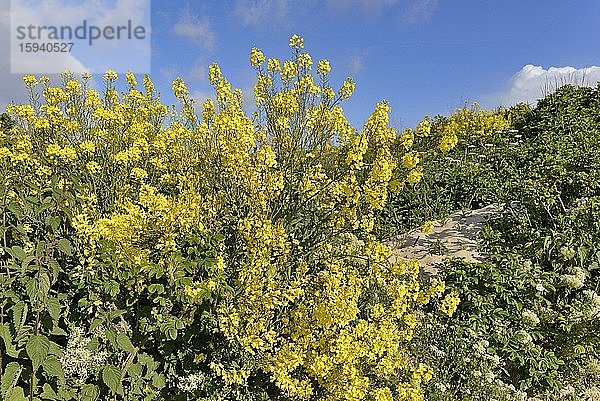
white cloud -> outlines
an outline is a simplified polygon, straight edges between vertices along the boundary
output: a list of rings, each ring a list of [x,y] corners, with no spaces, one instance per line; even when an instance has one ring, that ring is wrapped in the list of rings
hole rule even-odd
[[[198,59],[194,64],[188,74],[189,80],[192,82],[198,82],[202,83],[208,80],[207,76],[208,72],[208,68],[206,64],[202,59]]]
[[[559,67],[552,67],[545,69],[541,66],[537,66],[529,64],[523,67],[520,71],[513,76],[507,88],[499,94],[491,97],[489,103],[494,103],[498,105],[510,106],[519,102],[534,103],[538,100],[562,85],[569,84],[584,86],[594,86],[600,79],[600,66],[595,66],[580,68],[576,68],[571,66]]]
[[[348,62],[348,71],[352,74],[357,74],[364,70],[364,57],[361,55],[357,54],[353,56],[352,56]]]
[[[375,17],[380,15],[385,12],[391,12],[396,15],[398,15],[403,23],[416,23],[425,20],[431,16],[437,7],[438,0],[327,0],[326,2],[329,7],[336,11],[349,12],[359,12],[365,16],[370,17]]]
[[[200,46],[208,50],[213,50],[216,40],[216,36],[208,19],[206,18],[200,18],[191,14],[187,13],[183,14],[173,28],[173,32],[177,35],[188,39]]]
[[[266,23],[273,24],[282,24],[288,22],[291,0],[237,0],[234,12],[236,16],[241,21],[244,26],[259,26]]]
[[[274,24],[282,24],[288,20],[291,0],[237,0],[234,9],[234,14],[241,22],[245,26],[259,26],[267,23],[271,26]]]
[[[22,79],[22,74],[11,74],[11,61],[15,63],[14,67],[21,68],[36,67],[28,65],[28,60],[12,59],[10,38],[11,34],[10,26],[11,24],[11,12],[13,17],[17,22],[26,16],[31,23],[37,23],[42,21],[41,14],[37,13],[32,14],[18,4],[13,4],[9,10],[8,4],[4,4],[0,9],[0,53],[9,56],[0,58],[0,112],[6,111],[6,106],[12,102],[21,103],[28,103],[28,97],[26,89]],[[54,71],[59,70],[64,71],[68,66],[74,71],[86,71],[85,67],[76,59],[68,53],[45,59],[46,63],[42,67]]]
[[[385,9],[393,6],[397,4],[400,0],[327,0],[328,6],[339,11],[359,11],[364,14],[371,15],[378,15]]]
[[[408,0],[402,12],[401,17],[404,21],[410,23],[414,23],[428,19],[434,12],[438,4],[438,0]]]
[[[293,13],[309,10],[314,13],[314,7],[320,7],[324,2],[316,0],[236,0],[233,13],[245,27],[255,27],[266,26],[270,29],[282,26],[289,28],[293,23]],[[406,23],[414,23],[428,18],[434,12],[439,0],[324,0],[325,5],[336,15],[341,12],[346,13],[357,13],[366,17],[377,17],[384,13],[389,11],[398,16]]]
[[[190,93],[190,98],[192,98],[196,103],[196,111],[197,113],[201,113],[203,104],[207,99],[212,98],[214,99],[213,93],[207,91],[199,90],[195,90]]]

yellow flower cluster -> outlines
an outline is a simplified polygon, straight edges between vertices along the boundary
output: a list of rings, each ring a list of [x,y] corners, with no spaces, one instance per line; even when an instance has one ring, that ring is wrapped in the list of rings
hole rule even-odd
[[[257,68],[258,79],[254,89],[258,109],[253,119],[244,114],[241,91],[232,88],[216,63],[209,67],[209,79],[216,96],[204,102],[201,119],[196,121],[193,102],[188,99],[189,91],[180,77],[173,82],[173,91],[184,106],[180,113],[161,104],[149,76],[143,78],[143,92],[137,91],[135,75],[125,74],[129,91],[121,95],[112,86],[119,76],[113,71],[106,71],[107,89],[102,96],[70,78],[64,88],[44,88],[45,104],[38,111],[28,106],[13,106],[8,110],[20,122],[9,146],[0,147],[0,163],[20,167],[12,172],[45,171],[40,180],[65,169],[78,170],[91,183],[88,191],[78,195],[86,201],[71,222],[84,249],[77,268],[83,274],[102,264],[97,253],[102,241],[114,244],[117,267],[157,265],[166,272],[173,271],[173,257],[193,236],[228,236],[214,260],[185,282],[180,295],[186,324],[193,326],[198,305],[211,309],[215,317],[214,332],[225,340],[233,355],[252,356],[237,364],[202,358],[198,359],[229,387],[245,386],[252,374],[266,373],[283,394],[290,399],[355,400],[423,400],[421,385],[431,377],[431,369],[408,357],[408,344],[418,323],[418,307],[445,290],[439,281],[422,288],[417,261],[389,262],[391,250],[372,235],[375,212],[384,207],[391,188],[421,180],[420,154],[410,150],[415,134],[407,130],[401,137],[407,152],[399,162],[391,153],[398,134],[389,125],[390,106],[385,102],[379,103],[361,130],[351,127],[339,103],[350,97],[356,84],[350,79],[344,82],[334,103],[335,92],[324,81],[317,87],[311,74],[312,58],[301,50],[305,41],[294,34],[290,41],[295,58],[282,62],[272,58],[267,60],[267,72],[261,69],[267,58],[255,47],[250,54],[250,63]],[[33,145],[29,135],[41,126],[40,119],[64,128],[62,135],[48,136],[42,147]],[[145,292],[151,279],[141,273],[125,284],[132,291]],[[323,77],[330,72],[329,62],[320,60],[315,73]],[[456,309],[454,298],[446,297],[442,303],[449,315]],[[429,125],[421,124],[417,134],[428,135]]]
[[[456,310],[460,301],[460,299],[456,293],[450,293],[445,296],[441,301],[439,307],[440,311],[448,316],[452,316]]]
[[[507,130],[511,125],[510,119],[501,111],[497,111],[481,110],[478,104],[476,103],[469,107],[464,107],[456,110],[452,115],[447,118],[442,118],[438,120],[436,130],[442,136],[439,147],[442,151],[446,152],[454,148],[458,142],[460,138],[482,138],[491,133]]]

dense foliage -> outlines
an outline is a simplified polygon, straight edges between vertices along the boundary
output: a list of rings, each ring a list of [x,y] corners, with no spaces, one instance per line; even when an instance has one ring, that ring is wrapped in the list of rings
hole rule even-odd
[[[251,49],[250,60],[258,75],[254,93],[259,110],[251,117],[244,114],[241,91],[232,88],[216,64],[208,70],[216,101],[206,100],[198,117],[184,82],[178,78],[172,88],[181,105],[171,110],[162,104],[149,77],[145,76],[140,89],[133,73],[125,76],[128,89],[120,94],[115,86],[120,77],[112,70],[104,74],[105,90],[101,94],[89,87],[89,74],[78,80],[66,72],[61,87],[51,86],[48,77],[24,76],[31,98],[30,105],[10,105],[8,111],[16,124],[3,126],[0,136],[0,208],[2,215],[0,297],[1,398],[7,400],[301,400],[423,400],[421,385],[431,378],[431,369],[408,352],[421,306],[445,291],[439,280],[426,288],[419,283],[419,263],[408,261],[388,262],[390,249],[372,234],[376,213],[384,208],[388,194],[422,178],[416,161],[401,166],[391,152],[397,132],[388,126],[390,106],[379,103],[361,131],[350,126],[339,104],[350,97],[356,84],[348,78],[337,92],[329,84],[329,61],[319,60],[316,67],[297,35],[291,38],[292,60],[267,59],[259,49]]]
[[[139,86],[134,74],[105,73],[103,93],[90,89],[90,75],[63,74],[63,84],[55,88],[47,77],[23,77],[30,94],[30,105],[11,105],[0,118],[0,242],[0,400],[226,400],[507,401],[600,400],[600,89],[564,86],[535,105],[487,111],[476,105],[459,109],[450,116],[427,117],[415,128],[398,132],[389,125],[389,104],[379,103],[361,131],[348,124],[340,104],[351,97],[355,84],[349,77],[336,92],[331,86],[329,61],[314,62],[298,36],[291,37],[292,59],[282,62],[252,48],[249,62],[256,69],[255,114],[245,115],[241,91],[233,89],[216,64],[209,68],[209,79],[216,92],[198,111],[184,82],[178,78],[171,87],[180,104],[170,108],[162,104],[149,76]],[[434,227],[431,221],[461,209],[475,208],[494,203],[503,209],[480,233],[487,263],[450,260],[438,277],[422,277],[417,261],[389,261],[390,249],[383,241],[422,224],[425,233]]]
[[[421,342],[416,352],[435,368],[434,379],[426,392],[431,400],[461,399],[470,400],[489,398],[521,401],[530,397],[551,400],[600,400],[600,224],[600,98],[598,88],[582,88],[565,86],[543,99],[532,109],[522,105],[505,112],[511,117],[513,129],[486,136],[485,143],[493,146],[478,145],[480,138],[468,138],[446,157],[457,157],[461,149],[472,147],[472,151],[463,154],[458,166],[472,174],[472,165],[479,174],[476,198],[505,205],[505,211],[489,223],[482,233],[482,243],[489,256],[489,263],[475,264],[457,260],[450,262],[442,274],[447,286],[460,295],[461,300],[455,319],[446,322],[430,314],[429,321],[418,334]],[[453,201],[468,195],[472,188],[465,186],[456,188],[460,194],[452,197]],[[431,178],[447,173],[438,170]],[[447,205],[447,198],[439,201]]]

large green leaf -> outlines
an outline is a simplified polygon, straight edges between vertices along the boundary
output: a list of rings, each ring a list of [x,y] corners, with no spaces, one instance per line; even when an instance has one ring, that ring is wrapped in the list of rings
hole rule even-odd
[[[125,333],[118,333],[116,339],[117,344],[120,349],[127,352],[131,353],[134,351],[134,347],[129,338]]]
[[[108,386],[112,393],[123,395],[123,389],[121,381],[121,370],[113,365],[107,365],[102,372],[102,378],[104,383]]]
[[[17,246],[13,246],[13,247],[9,249],[9,253],[15,258],[22,262],[23,261],[27,258],[27,254],[26,253],[21,247]]]
[[[63,238],[58,241],[58,248],[64,253],[69,256],[71,256],[73,252],[72,246],[69,240],[65,238]]]
[[[26,350],[27,354],[31,360],[33,365],[34,372],[37,371],[40,366],[44,361],[48,355],[49,349],[49,340],[45,336],[41,335],[35,335],[31,336],[26,345]]]
[[[60,400],[59,396],[56,393],[52,387],[47,383],[46,382],[43,386],[43,391],[41,395],[41,398],[45,400]]]
[[[49,355],[45,360],[42,365],[44,371],[49,375],[57,378],[61,380],[65,379],[63,367],[57,357],[53,355]]]
[[[17,387],[8,391],[8,392],[4,401],[27,401],[27,399],[24,394],[23,388],[19,387]]]
[[[81,394],[81,401],[94,401],[98,399],[99,394],[98,387],[92,384],[87,384],[82,387]]]
[[[9,390],[15,386],[19,377],[20,373],[22,369],[20,365],[16,362],[11,362],[6,365],[5,371],[1,378],[0,387],[0,398],[4,399],[5,396]]]
[[[12,338],[8,323],[0,324],[0,338],[4,344],[6,351],[8,355],[14,358],[18,358],[18,352],[13,343],[12,342]]]

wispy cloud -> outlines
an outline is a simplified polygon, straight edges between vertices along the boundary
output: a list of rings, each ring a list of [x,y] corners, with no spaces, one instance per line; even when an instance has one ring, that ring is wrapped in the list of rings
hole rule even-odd
[[[438,0],[326,0],[328,7],[338,12],[344,12],[359,13],[367,17],[377,17],[385,13],[390,13],[399,17],[405,23],[416,23],[427,19],[433,14],[436,9],[438,4]]]
[[[358,74],[363,71],[364,67],[364,56],[361,54],[354,54],[349,60],[347,65],[348,71],[352,74]]]
[[[600,79],[600,66],[593,66],[581,68],[576,68],[571,66],[557,67],[550,67],[546,69],[541,66],[537,66],[530,64],[526,65],[512,77],[506,89],[498,94],[489,96],[486,102],[492,105],[499,105],[510,106],[520,102],[533,103],[562,85],[569,84],[584,86],[594,86]]]
[[[207,81],[208,68],[205,62],[201,59],[197,59],[188,73],[188,78],[189,76],[190,81],[197,82],[201,83]]]
[[[216,35],[212,28],[210,21],[206,18],[201,18],[186,11],[179,19],[173,28],[173,32],[178,36],[185,38],[202,47],[208,50],[212,50],[214,48],[216,41]]]
[[[438,0],[410,0],[406,1],[403,9],[401,13],[401,19],[406,22],[411,23],[415,23],[426,20],[434,13],[438,5]]]
[[[237,0],[234,9],[234,14],[241,22],[245,27],[254,26],[259,26],[268,22],[271,27],[275,24],[282,24],[288,22],[292,0]]]
[[[362,14],[370,16],[376,16],[386,9],[391,7],[399,3],[399,0],[367,0],[369,1],[361,0],[327,0],[327,5],[331,8],[337,11],[354,12],[358,11]]]

